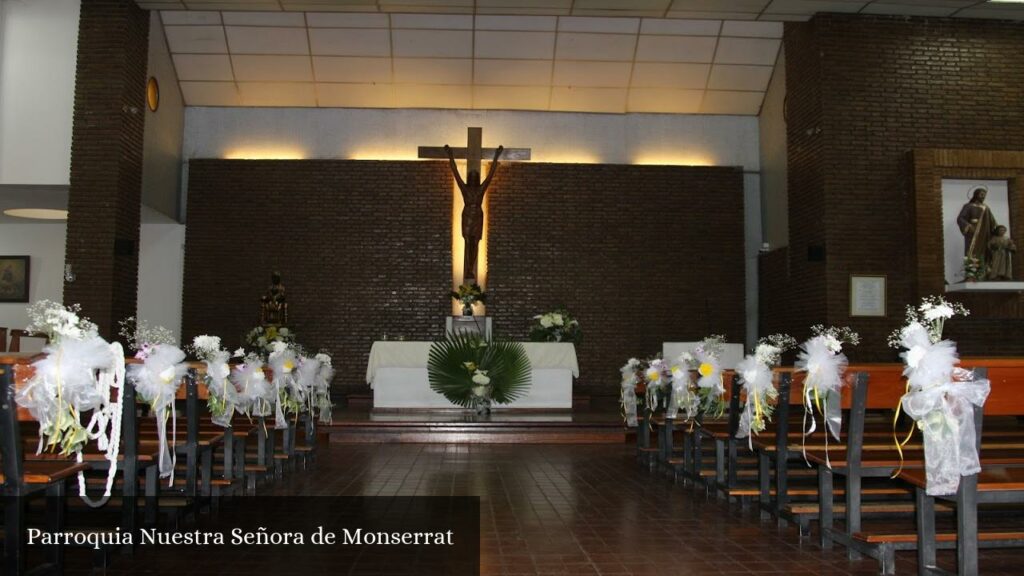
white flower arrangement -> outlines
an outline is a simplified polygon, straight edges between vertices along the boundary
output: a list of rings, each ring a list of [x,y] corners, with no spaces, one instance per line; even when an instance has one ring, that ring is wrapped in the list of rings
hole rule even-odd
[[[125,341],[129,348],[136,351],[136,358],[145,359],[153,347],[160,345],[177,346],[177,340],[169,329],[158,325],[152,326],[140,318],[129,317],[119,322],[119,334]]]
[[[805,410],[805,428],[803,438],[813,434],[817,428],[814,412],[816,408],[827,430],[825,437],[826,447],[826,465],[831,468],[828,456],[828,434],[839,441],[842,419],[841,400],[839,395],[848,361],[842,350],[844,344],[855,345],[859,343],[859,335],[848,327],[825,327],[819,324],[811,327],[813,336],[802,344],[795,366],[796,370],[805,372],[803,399]]]
[[[904,332],[916,326],[922,326],[926,331],[929,339],[933,344],[941,341],[944,327],[946,321],[956,316],[969,316],[969,309],[957,302],[949,302],[941,296],[928,296],[916,307],[908,305],[906,309],[904,326],[892,332],[888,339],[889,346],[898,349],[903,347],[904,337]]]
[[[704,338],[691,352],[684,352],[679,359],[697,373],[697,393],[700,399],[700,412],[706,417],[717,418],[724,414],[726,403],[724,396],[725,391],[720,358],[723,351],[726,335],[714,334]]]
[[[559,309],[548,313],[535,315],[533,324],[530,330],[529,337],[531,341],[540,342],[569,342],[578,344],[582,336],[579,323],[569,312],[563,309]]]
[[[231,370],[228,362],[232,355],[230,351],[221,348],[221,340],[218,336],[200,335],[193,338],[192,350],[196,357],[206,364],[206,372],[204,378],[208,390],[207,404],[213,423],[228,428],[235,410],[235,403],[237,396],[237,391],[229,379]]]
[[[772,382],[772,368],[780,363],[782,354],[798,345],[792,336],[784,334],[773,334],[766,337],[761,338],[753,353],[746,356],[736,367],[736,371],[740,378],[747,396],[743,414],[741,415],[737,437],[749,437],[764,430],[774,411],[773,401],[778,397],[778,392]]]
[[[27,331],[41,333],[46,335],[50,343],[57,344],[63,339],[85,340],[98,334],[97,326],[86,318],[80,316],[81,308],[79,304],[74,304],[66,307],[59,303],[44,298],[28,306],[26,310],[31,323],[26,327]]]
[[[313,389],[313,397],[311,409],[315,408],[318,414],[318,418],[321,423],[329,424],[332,420],[332,410],[333,406],[330,399],[330,384],[334,376],[335,372],[332,365],[332,359],[330,355],[325,352],[316,353],[315,359],[320,363],[320,369],[317,375]]]

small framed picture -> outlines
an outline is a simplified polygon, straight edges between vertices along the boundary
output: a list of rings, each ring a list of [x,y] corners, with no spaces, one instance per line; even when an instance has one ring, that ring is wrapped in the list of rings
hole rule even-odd
[[[29,299],[30,265],[30,256],[0,256],[0,303],[27,303]]]
[[[886,317],[886,275],[850,275],[850,317]]]

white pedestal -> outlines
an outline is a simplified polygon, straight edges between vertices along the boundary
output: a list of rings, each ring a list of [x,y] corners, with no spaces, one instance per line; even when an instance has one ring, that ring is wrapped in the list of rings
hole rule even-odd
[[[488,316],[448,316],[446,319],[446,333],[474,333],[479,334],[484,338],[489,340],[492,336],[492,318]]]

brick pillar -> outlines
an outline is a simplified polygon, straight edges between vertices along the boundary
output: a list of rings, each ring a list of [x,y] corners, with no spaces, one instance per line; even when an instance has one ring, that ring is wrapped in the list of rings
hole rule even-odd
[[[149,19],[149,14],[130,0],[82,0],[80,16],[74,108],[66,250],[66,262],[72,265],[77,278],[63,287],[65,304],[81,303],[85,315],[98,324],[101,334],[108,338],[117,333],[117,322],[136,313],[138,274],[138,256]]]

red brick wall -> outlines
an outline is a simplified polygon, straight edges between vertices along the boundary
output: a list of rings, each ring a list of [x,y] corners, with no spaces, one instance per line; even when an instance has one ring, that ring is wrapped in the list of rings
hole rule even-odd
[[[303,344],[332,351],[338,362],[338,392],[365,391],[365,366],[371,343],[383,334],[421,340],[440,337],[450,306],[446,293],[451,281],[450,247],[452,180],[445,162],[425,162],[192,160],[190,166],[184,301],[184,334],[187,339],[199,333],[219,334],[232,346],[258,321],[258,299],[268,285],[270,270],[281,269],[288,292],[291,322]],[[628,356],[659,352],[663,340],[694,340],[710,332],[725,332],[740,342],[744,338],[742,173],[739,169],[522,163],[502,165],[489,191],[490,213],[488,307],[498,333],[525,339],[529,317],[556,305],[565,305],[580,316],[586,337],[579,351],[584,392],[611,395],[617,391],[619,367]]]
[[[111,338],[117,331],[117,321],[136,314],[139,230],[149,14],[130,0],[89,0],[82,2],[80,15],[70,172],[69,213],[66,244],[66,261],[72,265],[77,277],[74,283],[65,283],[64,300],[68,303],[80,303],[85,314],[98,324],[103,335]],[[121,243],[121,250],[115,251],[115,242]]]
[[[821,14],[807,23],[787,23],[785,34],[788,98],[790,269],[789,282],[762,291],[761,307],[786,301],[803,327],[816,322],[853,325],[866,339],[854,354],[856,360],[895,360],[895,353],[885,346],[885,335],[902,323],[904,306],[917,301],[916,257],[933,243],[915,246],[914,192],[910,151],[921,148],[1024,150],[1024,41],[1020,23],[950,19],[927,19]],[[970,319],[951,323],[949,334],[958,339],[961,351],[968,354],[1024,354],[1024,339],[1007,337],[1024,333],[1024,318],[1010,306],[982,304]],[[849,318],[849,274],[886,274],[888,278],[888,317],[879,319]],[[806,243],[824,241],[826,263],[806,263]],[[762,274],[779,275],[779,261],[762,259]],[[782,321],[768,320],[761,332],[773,331]]]
[[[342,391],[365,391],[365,369],[371,344],[386,333],[390,339],[431,340],[443,335],[445,314],[450,313],[451,257],[450,235],[453,180],[446,165],[438,162],[192,160],[190,164],[183,305],[183,337],[188,340],[200,333],[220,335],[233,348],[259,320],[259,299],[268,287],[272,270],[281,271],[289,303],[289,325],[296,331],[299,341],[314,351],[323,348],[335,355],[336,385]]]
[[[647,356],[660,351],[664,341],[695,341],[710,333],[725,333],[734,341],[744,341],[743,187],[741,170],[734,168],[521,163],[502,166],[490,192],[488,308],[498,330],[521,338],[526,335],[531,316],[563,305],[579,317],[584,336],[578,354],[582,374],[577,388],[592,395],[617,394],[620,367],[629,356]]]

